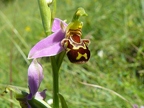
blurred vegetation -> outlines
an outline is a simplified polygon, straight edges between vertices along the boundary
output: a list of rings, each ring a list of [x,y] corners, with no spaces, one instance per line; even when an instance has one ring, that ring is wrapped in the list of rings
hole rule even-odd
[[[73,64],[68,61],[66,56],[60,70],[60,91],[64,96],[67,101],[70,108],[131,108],[130,104],[111,93],[104,90],[94,88],[83,85],[78,82],[86,82],[102,86],[109,89],[113,90],[118,93],[124,97],[133,104],[144,105],[144,38],[143,34],[144,26],[144,0],[76,0],[57,0],[57,7],[56,11],[55,16],[64,20],[67,19],[67,22],[71,21],[72,16],[75,11],[78,7],[83,7],[86,11],[88,13],[88,17],[80,18],[84,22],[83,31],[83,38],[89,38],[91,41],[90,47],[91,53],[91,59],[85,64]],[[33,45],[41,39],[45,37],[40,15],[37,1],[35,0],[27,1],[29,0],[15,0],[11,2],[4,3],[4,1],[0,1],[0,85],[0,93],[2,93],[4,89],[4,85],[12,84],[13,85],[27,88],[27,69],[31,61],[27,60],[27,56],[30,49]],[[45,78],[41,85],[40,90],[47,88],[47,100],[52,98],[52,83],[51,66],[48,58],[44,58],[39,60],[44,68],[44,74]],[[16,100],[11,100],[9,94],[5,96],[0,98],[0,102],[1,108],[10,108],[10,101],[13,102],[13,108],[20,108]]]

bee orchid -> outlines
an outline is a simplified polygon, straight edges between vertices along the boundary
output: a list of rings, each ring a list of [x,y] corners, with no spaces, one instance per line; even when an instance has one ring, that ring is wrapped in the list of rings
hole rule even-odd
[[[63,51],[66,51],[66,53],[70,61],[74,63],[82,63],[88,61],[90,57],[90,52],[88,48],[88,44],[91,42],[87,39],[81,39],[82,35],[82,22],[79,21],[79,17],[85,15],[87,15],[86,14],[83,8],[79,8],[76,12],[74,16],[72,21],[68,24],[67,24],[63,21],[57,18],[55,18],[53,22],[52,29],[53,34],[52,34],[38,42],[30,51],[28,57],[30,59],[38,58],[43,57],[55,56],[56,55]]]

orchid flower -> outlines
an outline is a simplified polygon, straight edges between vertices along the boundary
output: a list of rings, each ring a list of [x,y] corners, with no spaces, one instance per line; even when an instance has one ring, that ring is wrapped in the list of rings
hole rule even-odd
[[[30,93],[26,95],[27,96],[23,99],[23,98],[16,99],[20,101],[21,106],[23,106],[25,108],[25,107],[32,108],[31,103],[34,104],[30,101],[34,98],[36,98],[40,100],[44,100],[46,96],[45,92],[46,90],[41,91],[43,92],[38,92],[39,87],[41,82],[43,78],[43,69],[39,63],[38,63],[36,59],[34,59],[30,65],[28,69],[28,79],[29,89]],[[25,101],[22,101],[20,100],[24,100]]]
[[[76,63],[82,63],[88,61],[90,57],[90,52],[88,48],[88,44],[91,42],[87,39],[81,39],[82,33],[81,31],[82,27],[82,22],[79,21],[79,17],[85,15],[87,15],[86,14],[83,8],[79,8],[75,14],[72,20],[69,24],[67,24],[63,21],[58,18],[55,18],[53,22],[52,29],[52,31],[53,33],[40,41],[30,50],[28,57],[30,59],[45,57],[54,56],[58,54],[63,51],[66,51],[68,57],[71,62]]]
[[[43,69],[39,63],[38,63],[36,59],[34,59],[30,65],[28,69],[28,81],[29,89],[29,93],[26,92],[28,91],[24,89],[24,88],[16,86],[8,85],[5,89],[5,91],[0,95],[2,96],[11,91],[13,92],[16,99],[17,100],[19,101],[21,107],[24,108],[50,108],[52,107],[48,105],[44,100],[46,96],[45,91],[46,93],[46,89],[41,92],[38,92],[39,87],[44,76],[43,75]]]
[[[35,95],[37,96],[45,96],[43,98],[46,96],[43,95],[39,95],[44,93],[38,92],[37,92],[39,88],[41,82],[44,76],[43,75],[43,69],[39,63],[38,63],[36,59],[34,59],[30,65],[28,69],[28,81],[30,93],[29,94],[27,97],[28,100],[32,99]],[[46,90],[42,91],[45,92],[45,91]]]

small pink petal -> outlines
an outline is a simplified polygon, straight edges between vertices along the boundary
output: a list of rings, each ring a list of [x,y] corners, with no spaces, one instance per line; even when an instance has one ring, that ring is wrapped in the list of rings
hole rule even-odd
[[[53,22],[52,28],[52,32],[55,32],[59,30],[60,28],[61,30],[61,24],[62,22],[64,26],[67,26],[67,24],[63,21],[58,18],[55,18]]]
[[[53,56],[63,51],[64,50],[62,46],[61,47],[61,42],[64,37],[65,37],[65,33],[61,30],[58,30],[58,31],[45,38],[40,41],[31,49],[29,53],[28,58],[29,59],[44,57],[49,56]]]
[[[36,59],[34,59],[30,65],[28,69],[28,81],[30,92],[29,96],[28,94],[28,99],[31,99],[36,93],[37,92],[41,82],[44,76],[43,75],[43,69],[39,63],[38,63]]]
[[[46,98],[46,89],[41,92],[37,92],[35,95],[35,97],[40,99],[43,100]]]

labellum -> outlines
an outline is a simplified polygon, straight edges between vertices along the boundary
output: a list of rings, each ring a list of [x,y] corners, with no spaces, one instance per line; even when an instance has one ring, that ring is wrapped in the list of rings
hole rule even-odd
[[[81,22],[77,19],[73,19],[71,23],[70,23],[66,29],[66,32],[65,37],[62,41],[61,43],[64,48],[65,48],[67,56],[68,56],[69,60],[73,63],[84,63],[88,61],[90,57],[90,50],[88,48],[88,44],[91,42],[87,39],[81,39],[82,35],[81,28],[82,30],[82,22]],[[76,18],[80,18],[78,17],[73,17]],[[78,15],[77,13],[76,15]]]

